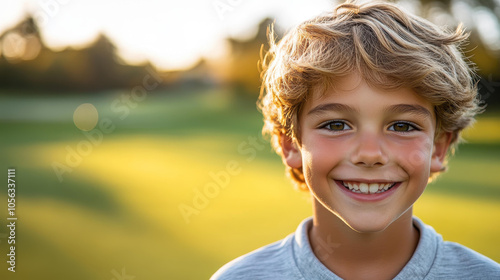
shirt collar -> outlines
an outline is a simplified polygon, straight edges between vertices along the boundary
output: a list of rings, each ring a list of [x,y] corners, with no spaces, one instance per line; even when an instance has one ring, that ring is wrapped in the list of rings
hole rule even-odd
[[[292,247],[294,260],[300,272],[305,279],[332,279],[337,280],[342,279],[325,267],[319,258],[326,257],[328,253],[335,248],[335,244],[331,243],[327,240],[323,242],[323,246],[319,252],[323,251],[326,253],[322,256],[316,256],[313,252],[309,239],[308,233],[312,225],[312,218],[310,217],[300,223],[295,233]],[[437,255],[438,245],[442,240],[441,236],[436,233],[433,228],[424,224],[420,219],[413,217],[413,223],[420,232],[420,238],[416,249],[410,260],[394,279],[423,279],[429,272]]]

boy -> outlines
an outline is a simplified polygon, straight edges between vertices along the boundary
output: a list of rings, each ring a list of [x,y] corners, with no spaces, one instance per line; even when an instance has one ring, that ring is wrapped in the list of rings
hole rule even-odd
[[[313,218],[302,221],[295,233],[282,240],[245,255],[227,264],[214,275],[212,279],[488,279],[500,279],[500,264],[458,244],[444,241],[434,230],[412,215],[412,207],[432,177],[445,170],[447,153],[459,140],[461,131],[472,123],[474,115],[480,111],[472,72],[458,50],[458,45],[467,38],[460,27],[454,32],[447,32],[420,18],[408,14],[389,3],[370,3],[358,5],[348,2],[337,7],[334,13],[305,22],[289,32],[278,44],[271,38],[271,49],[267,56],[260,104],[265,120],[264,133],[269,134],[274,148],[281,155],[291,179],[301,188],[310,190],[313,200]]]

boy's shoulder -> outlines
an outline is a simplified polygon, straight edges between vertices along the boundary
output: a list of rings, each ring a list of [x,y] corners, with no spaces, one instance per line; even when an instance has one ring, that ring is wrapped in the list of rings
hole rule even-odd
[[[325,267],[314,254],[309,242],[308,229],[311,225],[311,218],[303,221],[294,233],[281,240],[244,255],[228,263],[221,268],[212,276],[211,280],[240,279],[331,279],[342,279]],[[421,234],[418,246],[411,259],[394,279],[500,279],[500,265],[494,261],[464,246],[453,242],[443,241],[442,237],[430,226],[426,225],[417,218],[414,218],[414,224],[419,230]]]
[[[289,262],[293,259],[290,259],[291,240],[293,234],[280,241],[275,242],[239,257],[226,264],[217,271],[211,278],[211,280],[236,279],[266,279],[283,277],[288,273],[290,273],[290,267]]]
[[[414,216],[414,223],[421,233],[419,244],[413,256],[400,274],[400,275],[408,269],[420,271],[420,275],[426,275],[421,279],[500,279],[500,265],[494,261],[479,253],[458,243],[447,241],[443,241],[442,236],[435,231],[431,226],[425,224]]]
[[[500,264],[477,252],[458,243],[448,241],[444,241],[438,252],[437,257],[434,263],[435,268],[431,269],[430,279],[443,279],[450,275],[453,275],[462,279],[500,279]]]
[[[226,264],[217,271],[210,279],[215,280],[240,279],[305,279],[297,265],[297,245],[303,243],[301,246],[309,246],[308,240],[304,243],[304,238],[303,233],[307,233],[307,229],[312,219],[308,218],[299,225],[295,233],[290,234],[286,238],[263,247],[237,258]]]
[[[242,279],[270,279],[275,278],[279,279],[290,273],[289,258],[289,236],[281,241],[273,243],[237,258],[226,264],[217,271],[211,278],[211,280]]]

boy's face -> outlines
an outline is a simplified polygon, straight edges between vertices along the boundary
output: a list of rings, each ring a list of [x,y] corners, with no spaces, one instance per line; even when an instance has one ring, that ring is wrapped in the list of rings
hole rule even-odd
[[[409,89],[404,88],[391,91],[369,87],[359,75],[352,74],[339,82],[336,90],[330,90],[324,95],[315,91],[304,106],[299,119],[301,134],[301,145],[294,144],[287,138],[282,138],[281,143],[286,163],[293,168],[302,168],[306,182],[316,200],[357,232],[374,232],[383,230],[407,211],[423,192],[427,184],[430,173],[440,171],[449,144],[450,134],[444,134],[438,139],[434,139],[436,119],[432,105]]]

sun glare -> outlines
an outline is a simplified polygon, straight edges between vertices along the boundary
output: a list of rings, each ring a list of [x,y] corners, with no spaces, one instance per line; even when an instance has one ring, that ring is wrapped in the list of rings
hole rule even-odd
[[[162,70],[187,68],[195,64],[200,57],[216,59],[225,53],[222,43],[226,37],[249,38],[254,35],[259,22],[266,17],[275,17],[278,24],[286,28],[332,6],[333,2],[325,0],[303,1],[240,1],[219,0],[209,1],[194,0],[186,1],[123,1],[115,0],[103,1],[91,0],[87,1],[57,0],[45,1],[26,0],[22,1],[4,1],[0,3],[4,12],[0,12],[0,32],[13,26],[28,14],[32,15],[40,28],[44,44],[55,50],[61,50],[69,46],[78,48],[91,43],[102,32],[117,45],[118,53],[125,62],[135,64],[151,61]]]

